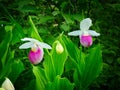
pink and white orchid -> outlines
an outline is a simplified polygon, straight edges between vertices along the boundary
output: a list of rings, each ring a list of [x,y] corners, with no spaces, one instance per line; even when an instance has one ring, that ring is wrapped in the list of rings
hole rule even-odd
[[[20,46],[19,49],[26,49],[31,48],[30,53],[29,51],[28,57],[31,63],[33,64],[37,64],[41,62],[43,58],[44,53],[43,48],[50,49],[52,49],[51,46],[45,43],[44,43],[32,38],[24,38],[20,40],[25,41],[29,41],[25,43]]]
[[[85,18],[87,19],[83,19],[80,23],[80,30],[73,31],[68,33],[68,35],[73,36],[79,36],[80,40],[80,42],[84,47],[88,47],[92,45],[92,36],[99,36],[100,34],[95,31],[91,30],[89,30],[90,26],[92,26],[92,20],[89,18]]]

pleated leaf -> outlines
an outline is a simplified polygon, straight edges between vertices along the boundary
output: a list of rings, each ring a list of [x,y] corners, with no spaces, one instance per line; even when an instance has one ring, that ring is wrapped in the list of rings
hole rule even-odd
[[[15,60],[17,61],[13,61],[11,67],[11,73],[9,75],[10,79],[11,77],[12,82],[15,82],[16,80],[24,69],[25,69],[23,63],[19,60]]]
[[[65,36],[64,35],[63,39],[66,46],[67,51],[71,59],[71,61],[75,66],[78,70],[80,77],[81,77],[83,71],[85,66],[85,62],[84,59],[85,55],[82,53],[82,49],[81,48],[79,49],[76,47],[74,43],[72,43],[72,41],[68,38]]]
[[[31,17],[32,16],[27,17],[29,18],[29,22],[31,26],[30,33],[31,33],[31,37],[39,40],[42,41],[42,40],[38,32],[37,28],[36,28],[34,23]]]
[[[65,36],[64,35],[63,40],[66,46],[66,48],[70,57],[71,58],[75,60],[77,62],[78,59],[79,61],[80,53],[78,49],[75,45],[76,44],[73,44],[71,40]]]
[[[50,54],[48,55],[50,56],[46,56],[44,62],[45,71],[47,76],[50,81],[53,81],[55,77],[55,76],[59,75],[63,75],[62,74],[64,70],[64,65],[67,58],[67,54],[68,55],[63,41],[61,37],[62,37],[62,36],[56,41],[54,42],[52,46],[52,50]],[[56,47],[58,41],[60,42],[64,50],[62,53],[57,53],[56,48]]]
[[[85,68],[83,74],[82,79],[81,83],[82,81],[82,86],[84,87],[88,87],[88,86],[100,73],[102,69],[102,56],[101,52],[100,45],[97,45],[97,46],[91,49],[90,50],[89,54],[87,56],[86,54],[85,63]]]
[[[57,76],[54,81],[55,82],[48,83],[48,85],[47,85],[45,90],[73,90],[74,85],[71,83],[70,82],[67,78],[62,78],[59,76]]]
[[[53,81],[56,75],[55,70],[55,68],[52,57],[50,54],[46,54],[45,57],[43,64],[45,69],[45,74],[47,78],[47,80],[52,81]]]
[[[64,50],[62,53],[57,53],[56,49],[57,43],[58,42],[54,42],[52,52],[51,51],[52,55],[53,61],[55,68],[56,75],[62,75],[62,74],[64,70],[64,65],[68,55],[65,47],[64,43],[60,37],[59,41],[61,44]]]
[[[12,38],[12,33],[13,32],[10,31],[6,32],[6,34],[4,40],[1,42],[0,47],[0,68],[1,66],[0,70],[2,67],[3,65],[3,68],[6,62],[7,55],[9,47],[10,42]]]
[[[34,90],[45,90],[45,86],[47,82],[44,70],[40,67],[38,66],[33,66],[33,72],[36,78],[36,89]]]

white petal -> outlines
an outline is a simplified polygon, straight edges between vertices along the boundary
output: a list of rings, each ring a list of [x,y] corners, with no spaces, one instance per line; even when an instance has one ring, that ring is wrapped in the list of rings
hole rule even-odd
[[[88,33],[92,36],[100,36],[100,33],[96,33],[98,32],[92,30],[88,30]]]
[[[71,36],[80,36],[82,34],[81,30],[77,30],[75,31],[69,32],[68,35]]]
[[[35,44],[35,43],[39,43],[40,41],[36,39],[30,38],[24,38],[20,40],[25,41],[29,41]]]
[[[85,18],[87,19],[83,19],[80,23],[80,29],[84,31],[89,30],[89,27],[92,26],[92,20],[89,18]]]
[[[41,42],[37,42],[37,43],[40,47],[48,49],[52,49],[52,47],[46,43]]]
[[[31,42],[27,42],[23,44],[18,48],[21,49],[27,49],[33,47],[33,44],[35,43]]]

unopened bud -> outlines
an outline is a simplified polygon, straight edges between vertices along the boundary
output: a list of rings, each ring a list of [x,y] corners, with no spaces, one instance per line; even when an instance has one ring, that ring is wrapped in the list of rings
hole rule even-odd
[[[2,86],[3,90],[15,90],[15,89],[11,81],[7,78],[6,78],[4,82],[3,81]],[[1,90],[2,90],[2,89],[1,88]]]
[[[64,51],[64,49],[61,43],[58,41],[56,47],[56,51],[59,55],[60,54]]]
[[[6,90],[4,88],[0,88],[0,90]]]

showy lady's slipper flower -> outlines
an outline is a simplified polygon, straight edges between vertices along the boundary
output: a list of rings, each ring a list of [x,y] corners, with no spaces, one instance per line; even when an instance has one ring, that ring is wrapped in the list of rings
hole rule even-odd
[[[19,49],[26,49],[31,48],[30,53],[29,51],[28,57],[31,63],[33,64],[37,64],[41,62],[43,58],[44,52],[43,53],[43,48],[50,49],[51,49],[51,45],[50,47],[48,44],[41,42],[38,41],[38,40],[31,38],[24,38],[20,40],[25,41],[29,41],[25,43],[20,46]]]
[[[68,35],[73,36],[79,36],[80,40],[80,42],[84,47],[88,47],[92,45],[92,36],[99,36],[100,34],[95,31],[91,30],[89,30],[90,26],[92,26],[92,20],[89,18],[87,18],[83,20],[80,22],[80,30],[73,31],[68,33]]]
[[[3,83],[2,82],[2,86],[1,90],[3,89],[4,90],[15,90],[15,89],[11,81],[10,81],[7,77]]]

